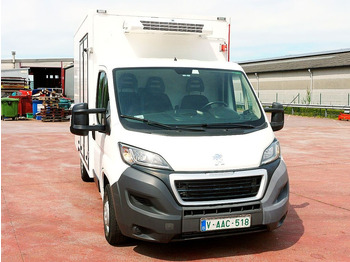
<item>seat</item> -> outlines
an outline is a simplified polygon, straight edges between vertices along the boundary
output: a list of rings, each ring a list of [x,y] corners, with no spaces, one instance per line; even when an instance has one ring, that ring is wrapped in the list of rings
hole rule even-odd
[[[119,101],[120,111],[121,109],[121,114],[128,115],[135,115],[140,113],[140,98],[137,92],[136,91],[138,86],[138,82],[136,78],[133,74],[129,73],[124,73],[126,74],[121,75],[118,80],[117,83]]]
[[[142,104],[144,112],[145,113],[156,113],[161,112],[168,111],[173,109],[171,102],[168,96],[164,93],[165,91],[165,86],[163,81],[162,78],[158,77],[150,77],[147,81],[145,89],[142,96]]]
[[[183,97],[181,102],[180,109],[192,109],[196,110],[200,109],[209,103],[208,98],[200,93],[204,92],[204,85],[202,79],[198,77],[192,77],[188,79],[186,87],[186,90],[189,94]],[[193,92],[199,92],[199,94],[193,94]]]

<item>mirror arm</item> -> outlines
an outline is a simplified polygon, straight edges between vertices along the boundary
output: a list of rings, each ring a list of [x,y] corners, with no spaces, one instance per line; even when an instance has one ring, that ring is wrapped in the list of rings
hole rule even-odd
[[[84,114],[99,113],[105,113],[106,111],[106,109],[104,108],[98,108],[94,109],[75,109],[74,112],[76,114]]]
[[[88,131],[99,131],[97,132],[103,131],[101,132],[105,131],[105,126],[101,125],[88,126],[82,125],[73,125],[73,128],[77,130]]]
[[[276,113],[280,113],[284,112],[284,109],[282,108],[264,108],[264,111],[267,112]]]

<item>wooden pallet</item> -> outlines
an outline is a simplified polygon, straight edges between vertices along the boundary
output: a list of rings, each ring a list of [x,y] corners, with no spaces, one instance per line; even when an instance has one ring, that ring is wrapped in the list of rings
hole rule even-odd
[[[59,102],[60,102],[59,98],[63,96],[62,95],[53,91],[52,92],[46,89],[44,89],[39,93],[35,95],[35,98],[44,102],[42,104],[43,106],[40,111],[37,115],[41,116],[41,120],[44,122],[57,122],[68,121],[67,116],[71,114],[71,111],[59,107]]]
[[[42,117],[42,119],[40,119],[44,122],[64,122],[69,121],[69,119],[60,117]]]
[[[70,113],[69,111],[62,108],[59,108],[57,104],[57,106],[51,106],[45,105],[41,110],[39,114],[42,118],[40,119],[44,122],[57,122],[68,121],[67,117]]]

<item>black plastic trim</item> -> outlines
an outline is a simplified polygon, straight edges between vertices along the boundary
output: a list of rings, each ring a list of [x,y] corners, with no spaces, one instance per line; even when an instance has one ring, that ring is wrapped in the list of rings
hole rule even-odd
[[[181,207],[175,200],[169,186],[169,174],[172,171],[151,169],[143,167],[129,167],[123,173],[118,181],[111,185],[111,189],[118,225],[122,233],[126,236],[143,240],[166,243],[171,241],[224,236],[261,231],[271,228],[275,228],[274,225],[262,225],[263,221],[263,207],[260,201],[210,206],[190,207]],[[219,216],[217,217],[227,216],[240,215],[247,214],[251,215],[252,221],[251,227],[247,229],[226,230],[211,232],[200,232],[200,218]],[[278,165],[280,161],[276,161],[265,166],[271,176]]]

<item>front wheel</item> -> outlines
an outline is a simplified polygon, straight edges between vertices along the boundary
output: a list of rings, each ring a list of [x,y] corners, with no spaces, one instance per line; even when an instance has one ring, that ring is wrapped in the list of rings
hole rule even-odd
[[[125,243],[127,239],[121,232],[117,223],[114,206],[112,202],[112,196],[109,184],[108,183],[105,187],[104,191],[103,204],[103,217],[104,227],[105,237],[107,241],[110,245],[116,245]]]

